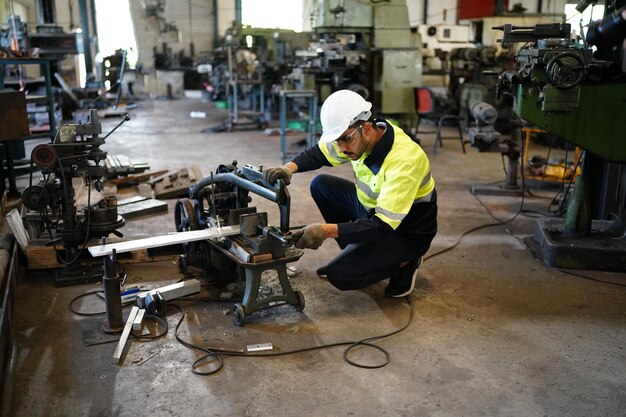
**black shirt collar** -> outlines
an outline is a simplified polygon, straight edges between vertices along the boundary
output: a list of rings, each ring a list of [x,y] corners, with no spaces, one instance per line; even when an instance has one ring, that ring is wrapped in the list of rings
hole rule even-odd
[[[375,124],[381,123],[385,123],[386,130],[382,137],[374,147],[371,154],[365,158],[364,163],[375,175],[378,174],[384,160],[390,151],[394,142],[394,132],[392,127],[384,118],[379,118],[374,121]],[[378,126],[376,127],[380,129],[382,127]]]

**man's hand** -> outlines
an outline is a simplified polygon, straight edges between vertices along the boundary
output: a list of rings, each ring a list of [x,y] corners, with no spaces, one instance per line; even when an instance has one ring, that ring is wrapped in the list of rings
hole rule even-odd
[[[267,168],[262,171],[263,178],[271,185],[275,184],[278,179],[283,179],[285,185],[289,185],[292,176],[292,172],[288,169],[284,167],[275,167],[271,168]]]
[[[312,224],[307,226],[302,229],[296,230],[292,235],[293,239],[295,243],[295,247],[301,249],[307,248],[312,249],[318,249],[322,245],[323,241],[327,238],[327,234],[321,224]]]

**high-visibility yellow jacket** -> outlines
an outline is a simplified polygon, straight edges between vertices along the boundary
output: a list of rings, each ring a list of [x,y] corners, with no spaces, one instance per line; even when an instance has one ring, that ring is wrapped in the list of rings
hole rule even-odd
[[[369,226],[384,231],[385,227],[381,227],[381,223],[387,226],[388,232],[397,231],[407,237],[414,235],[434,234],[436,230],[436,203],[435,182],[430,172],[429,160],[423,149],[398,127],[393,125],[382,119],[375,120],[379,128],[386,128],[386,132],[375,146],[371,154],[364,154],[360,159],[353,161],[339,151],[336,142],[318,143],[316,149],[309,149],[294,158],[293,162],[297,164],[299,172],[319,168],[322,164],[335,166],[348,162],[352,165],[357,196],[362,205],[372,214],[371,220],[379,220],[360,224],[339,225],[340,241],[342,236],[351,233],[360,237],[356,240],[368,240],[376,238],[376,233],[363,233]],[[352,238],[344,243],[353,243]]]

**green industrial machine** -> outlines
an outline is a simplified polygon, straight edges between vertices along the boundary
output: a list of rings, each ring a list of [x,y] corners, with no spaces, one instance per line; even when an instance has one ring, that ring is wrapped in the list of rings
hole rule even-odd
[[[313,18],[314,40],[306,50],[296,51],[294,70],[289,77],[296,88],[316,89],[321,102],[334,91],[344,88],[352,89],[372,101],[380,112],[400,120],[414,117],[414,88],[421,85],[422,67],[421,43],[411,31],[406,0],[367,1],[361,0],[318,0]]]
[[[546,265],[565,268],[626,271],[626,123],[626,75],[624,71],[624,40],[626,36],[626,0],[607,1],[605,20],[590,25],[586,39],[578,42],[571,41],[570,24],[546,24],[529,27],[504,26],[497,28],[504,31],[503,43],[528,42],[516,55],[517,70],[504,72],[499,79],[499,91],[508,91],[515,96],[515,110],[520,118],[551,133],[555,133],[584,150],[581,160],[582,175],[577,178],[573,196],[564,219],[546,218],[538,220],[533,241],[528,241]],[[592,2],[584,1],[576,7],[582,12]]]

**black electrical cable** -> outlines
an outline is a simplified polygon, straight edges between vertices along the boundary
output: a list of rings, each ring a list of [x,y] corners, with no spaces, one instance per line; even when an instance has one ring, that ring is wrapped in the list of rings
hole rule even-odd
[[[480,199],[474,194],[472,194],[483,208],[485,208],[490,215],[498,222],[494,223],[490,223],[481,225],[470,229],[462,233],[455,243],[448,247],[438,251],[434,253],[423,257],[423,261],[440,255],[454,249],[455,247],[459,245],[462,239],[466,236],[472,233],[486,228],[491,227],[499,226],[507,224],[513,221],[522,213],[522,209],[524,204],[524,191],[522,194],[522,200],[520,206],[514,216],[507,220],[501,220],[496,217],[491,213]]]
[[[163,329],[163,331],[154,335],[149,335],[143,336],[145,335],[138,334],[131,330],[131,335],[135,338],[143,340],[151,340],[163,337],[168,333],[169,327],[167,320],[158,316],[150,314],[145,314],[144,319],[148,319],[157,322],[157,329],[159,328],[159,324]]]
[[[345,361],[354,366],[367,369],[376,369],[386,366],[390,361],[390,355],[388,351],[381,347],[372,343],[374,342],[397,334],[409,327],[413,320],[414,315],[414,311],[409,297],[405,297],[410,312],[407,322],[401,327],[391,332],[381,335],[364,338],[357,341],[346,341],[327,344],[282,352],[266,353],[245,353],[245,352],[212,347],[206,348],[194,345],[184,340],[179,336],[178,332],[186,314],[184,309],[179,305],[171,303],[170,305],[176,307],[182,314],[175,328],[175,336],[178,342],[189,349],[203,352],[205,355],[196,360],[192,365],[192,373],[199,375],[211,375],[216,373],[222,368],[224,363],[222,357],[223,356],[256,357],[276,357],[317,350],[333,348],[341,346],[347,346],[343,353],[343,357]],[[364,346],[376,349],[384,354],[385,359],[382,363],[371,365],[358,363],[348,357],[351,350],[360,346]],[[205,362],[210,360],[215,361],[216,365],[211,370],[203,372],[197,369],[201,366],[206,366]]]
[[[106,313],[106,311],[91,313],[84,313],[74,309],[73,306],[74,302],[75,302],[84,297],[101,292],[101,290],[93,290],[95,291],[90,291],[79,295],[75,297],[70,301],[68,305],[68,309],[73,313],[80,316],[93,316],[102,315]]]
[[[452,249],[458,245],[463,237],[475,231],[488,227],[507,224],[511,222],[523,212],[524,198],[524,193],[522,193],[522,201],[520,207],[515,215],[510,220],[501,220],[495,216],[483,202],[475,195],[474,196],[479,203],[493,219],[497,221],[497,223],[495,223],[479,226],[464,232],[458,240],[452,246],[423,258],[424,260],[439,255]],[[607,281],[580,274],[555,267],[547,265],[535,257],[535,260],[547,268],[566,274],[578,277],[584,279],[601,283],[622,287],[626,287],[626,285],[611,281]],[[582,157],[581,153],[576,163],[565,194],[569,193],[569,189],[576,174],[577,169]],[[522,246],[526,247],[522,239],[507,228],[504,228],[506,232],[519,241]],[[522,168],[522,183],[524,188],[524,172]]]
[[[550,269],[567,275],[571,275],[580,278],[592,281],[606,284],[613,285],[620,287],[626,287],[626,284],[624,284],[612,281],[608,281],[573,272],[560,268],[547,265],[539,259],[535,257],[535,260],[548,269]],[[521,243],[524,246],[526,246],[522,239],[511,231],[506,229],[507,232]]]
[[[501,154],[502,167],[506,178],[508,175],[508,173],[506,167],[504,158],[504,154]]]
[[[621,283],[610,281],[603,280],[595,278],[585,275],[569,271],[559,268],[546,265],[538,259],[535,259],[547,268],[563,273],[569,275],[588,280],[606,284],[613,285],[620,287],[626,287],[626,285]]]
[[[560,268],[551,266],[544,263],[539,259],[535,257],[535,260],[545,267],[552,270],[560,272],[564,274],[575,276],[584,279],[601,283],[622,287],[626,287],[626,285],[624,284],[611,281],[602,280],[585,275],[573,272]],[[522,238],[521,238],[510,230],[509,229],[505,229],[507,233],[516,239],[522,246],[527,247]]]
[[[427,256],[423,256],[423,261],[440,255],[454,249],[461,241],[464,237],[472,233],[486,228],[504,225],[510,223],[516,219],[522,212],[525,201],[525,188],[526,190],[524,171],[524,167],[518,163],[521,168],[522,189],[521,202],[517,211],[509,220],[500,220],[491,213],[480,199],[476,195],[472,193],[481,206],[486,209],[490,216],[496,220],[496,223],[490,223],[481,225],[470,229],[462,233],[455,243],[452,245]],[[522,124],[520,118],[519,128],[520,134],[520,139],[522,136]],[[521,141],[521,154],[524,155],[524,141]]]
[[[90,295],[96,294],[102,292],[102,290],[93,290],[95,291],[90,291],[79,295],[75,297],[69,302],[68,307],[69,311],[77,315],[82,316],[95,316],[102,315],[106,313],[106,311],[97,312],[91,313],[86,313],[78,311],[73,308],[73,304],[80,299]],[[123,303],[123,307],[127,307],[134,302],[130,301],[129,302]]]
[[[564,193],[565,196],[561,202],[560,206],[559,204],[559,209],[557,213],[562,213],[564,209],[564,203],[566,199],[569,194],[570,189],[574,179],[575,179],[577,170],[583,156],[583,152],[582,151],[574,167],[574,169],[569,181],[568,185]]]
[[[563,192],[564,194],[563,198],[561,201],[558,208],[553,212],[558,216],[563,215],[563,205],[567,199],[569,194],[569,186],[565,189],[565,168],[567,161],[567,151],[566,153],[566,158],[564,164],[564,170],[559,191],[556,194],[552,199],[548,207],[549,212],[551,207],[556,204],[558,198]],[[575,170],[572,178],[573,179],[575,175]],[[575,168],[577,168],[577,164],[576,166]]]

